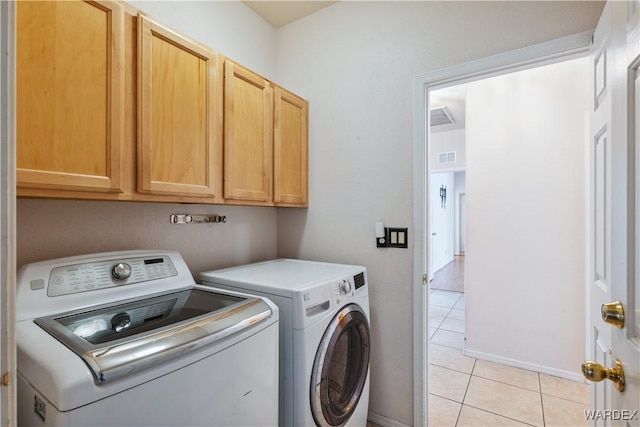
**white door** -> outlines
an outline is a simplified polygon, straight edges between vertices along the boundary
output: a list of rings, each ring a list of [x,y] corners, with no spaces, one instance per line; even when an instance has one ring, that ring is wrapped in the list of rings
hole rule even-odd
[[[633,417],[628,413],[615,414],[623,419],[630,418],[625,425],[640,427],[640,216],[640,56],[640,6],[638,1],[631,1],[622,5],[626,12],[626,60],[623,71],[632,70],[627,74],[634,77],[628,78],[626,104],[630,110],[627,115],[633,130],[630,140],[630,156],[633,166],[629,175],[630,187],[634,193],[629,199],[628,214],[632,221],[628,233],[632,232],[631,261],[632,268],[625,285],[612,287],[612,299],[621,301],[628,314],[624,328],[612,328],[612,344],[613,354],[623,362],[626,380],[625,392],[613,394],[612,403],[614,409],[633,411]]]
[[[635,272],[638,258],[634,257],[636,241],[633,233],[637,226],[630,219],[635,218],[634,169],[628,162],[633,153],[633,134],[628,131],[628,125],[633,123],[634,104],[626,104],[636,92],[635,78],[627,76],[630,52],[627,48],[627,21],[631,11],[626,2],[607,2],[595,32],[591,52],[593,97],[592,101],[589,149],[590,177],[590,217],[589,328],[589,357],[599,365],[584,363],[583,371],[588,378],[596,381],[607,375],[617,381],[599,381],[594,383],[592,390],[592,411],[585,415],[593,420],[595,425],[616,425],[639,426],[640,415],[636,411],[640,408],[638,371],[640,366],[640,353],[638,346],[637,320],[636,309],[637,300],[632,297],[638,288]],[[621,328],[604,321],[603,305],[619,300],[627,313],[626,324]],[[623,392],[615,367],[618,361],[623,364],[626,380]]]

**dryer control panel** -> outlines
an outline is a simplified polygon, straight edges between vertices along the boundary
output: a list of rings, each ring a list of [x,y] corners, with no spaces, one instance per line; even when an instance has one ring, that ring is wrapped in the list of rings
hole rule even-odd
[[[366,284],[365,273],[359,273],[353,276],[343,279],[336,282],[331,285],[333,298],[335,303],[339,304],[352,297],[355,297],[358,290]]]
[[[319,286],[305,291],[302,295],[302,300],[304,307],[306,318],[311,318],[328,311],[332,308],[332,304],[337,306],[351,299],[356,297],[366,283],[366,277],[364,272],[351,276],[330,282],[325,286]]]

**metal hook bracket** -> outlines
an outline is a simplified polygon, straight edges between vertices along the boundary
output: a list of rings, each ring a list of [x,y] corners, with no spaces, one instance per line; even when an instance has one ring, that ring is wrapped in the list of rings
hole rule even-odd
[[[173,224],[182,224],[205,223],[226,223],[226,216],[216,215],[207,216],[207,215],[181,214],[171,214],[170,217],[170,222]]]

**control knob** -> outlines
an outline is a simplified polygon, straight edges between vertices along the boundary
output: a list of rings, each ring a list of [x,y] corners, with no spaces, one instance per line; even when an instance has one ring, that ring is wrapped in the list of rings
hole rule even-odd
[[[129,264],[125,263],[118,263],[112,267],[112,271],[111,272],[113,277],[118,280],[125,280],[130,277],[131,273],[131,267]]]
[[[349,281],[345,280],[344,280],[339,284],[340,293],[344,295],[349,295],[347,294],[351,293],[351,284]]]

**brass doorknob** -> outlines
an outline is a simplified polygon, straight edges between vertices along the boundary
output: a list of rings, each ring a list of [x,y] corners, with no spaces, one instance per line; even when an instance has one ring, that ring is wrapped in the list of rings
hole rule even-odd
[[[624,309],[622,303],[619,301],[603,304],[601,308],[601,314],[602,318],[605,322],[615,326],[621,329],[624,327],[625,322]]]
[[[616,366],[612,368],[606,368],[594,361],[585,361],[582,365],[582,372],[586,379],[591,381],[598,382],[607,379],[611,380],[614,383],[617,390],[623,392],[625,388],[625,380],[623,366],[621,361],[617,359],[615,361]]]

